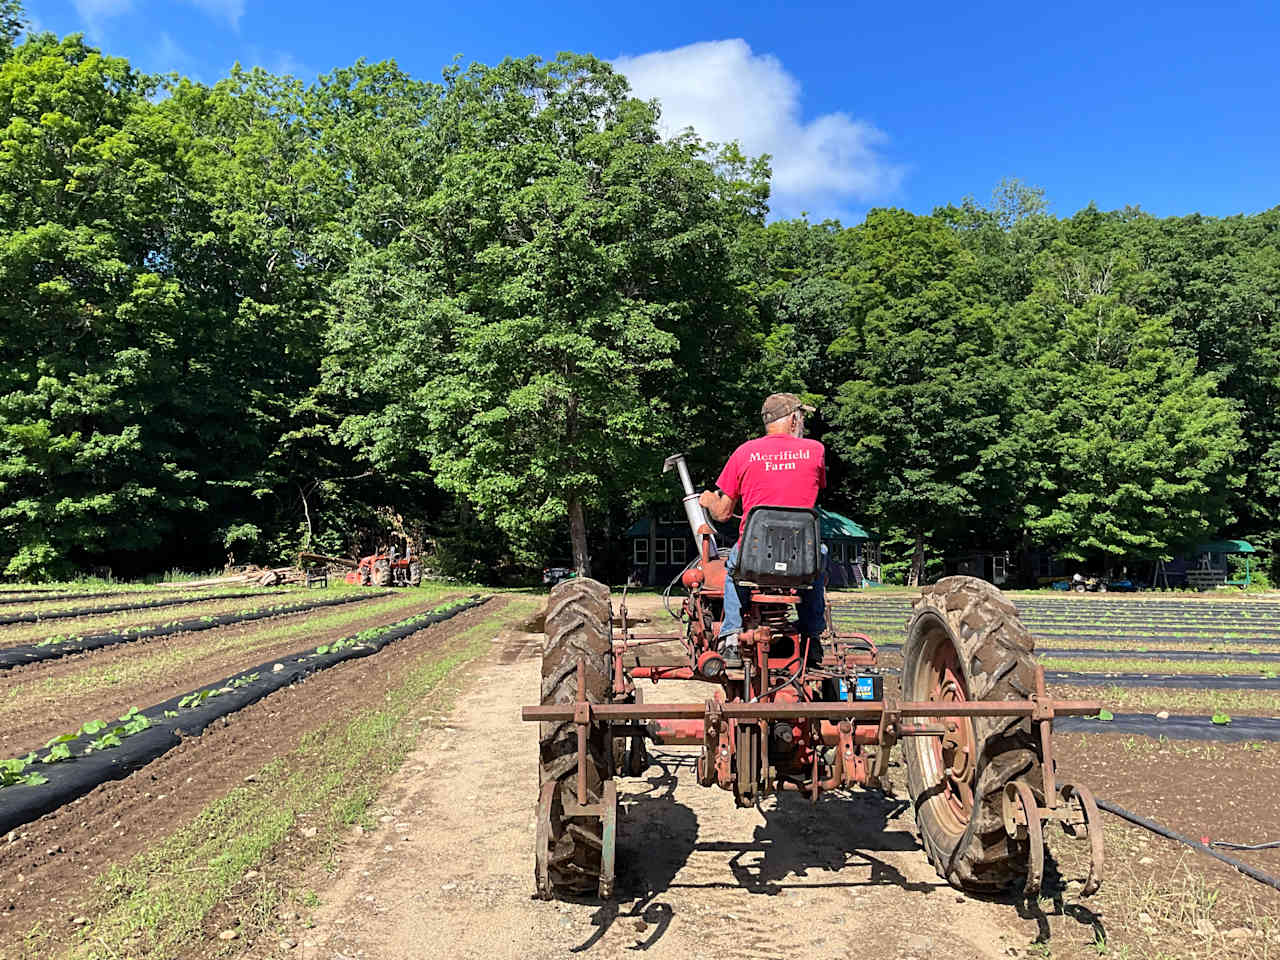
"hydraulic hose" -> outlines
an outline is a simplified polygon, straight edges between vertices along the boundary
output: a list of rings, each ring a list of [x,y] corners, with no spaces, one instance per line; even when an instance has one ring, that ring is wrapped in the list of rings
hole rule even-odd
[[[1235,858],[1219,852],[1206,845],[1110,802],[1100,798],[1096,800],[1098,807],[1131,823],[1157,834],[1176,841],[1229,865],[1241,873],[1264,884],[1280,890],[1280,879],[1246,864]]]

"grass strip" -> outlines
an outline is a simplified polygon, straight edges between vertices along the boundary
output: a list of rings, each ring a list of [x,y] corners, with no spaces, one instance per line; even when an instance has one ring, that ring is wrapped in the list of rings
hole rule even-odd
[[[1193,675],[1199,674],[1246,675],[1270,677],[1280,672],[1280,661],[1256,661],[1244,662],[1233,660],[1176,661],[1153,659],[1081,659],[1044,657],[1039,662],[1048,671],[1081,672],[1175,674]]]
[[[97,667],[90,666],[84,672],[17,683],[8,687],[0,700],[0,719],[26,709],[37,709],[34,703],[43,703],[46,698],[64,698],[144,681],[212,655],[233,651],[246,653],[271,646],[293,637],[323,631],[353,621],[414,606],[434,599],[452,590],[448,585],[432,585],[367,605],[354,605],[324,616],[301,614],[299,622],[282,627],[273,621],[266,621],[261,628],[235,637],[213,634],[203,642],[185,644],[175,649],[145,652],[140,656]]]
[[[1153,713],[1166,710],[1173,714],[1225,714],[1229,716],[1252,714],[1267,716],[1280,715],[1280,700],[1275,691],[1254,691],[1145,687],[1130,687],[1120,682],[1096,687],[1070,687],[1072,699],[1100,700],[1112,711]]]
[[[300,819],[317,831],[310,858],[324,857],[334,848],[340,828],[358,823],[371,826],[367,809],[389,777],[398,768],[422,734],[421,703],[454,669],[488,651],[491,636],[507,623],[534,612],[536,600],[516,600],[450,640],[447,648],[431,650],[419,658],[399,685],[387,692],[383,706],[333,721],[306,735],[291,754],[263,766],[249,783],[210,803],[195,819],[125,865],[116,866],[96,880],[98,913],[78,934],[80,942],[66,954],[75,958],[100,958],[103,944],[118,944],[134,958],[169,957],[190,952],[193,942],[203,940],[205,917],[246,883],[243,876],[289,839]],[[240,941],[255,939],[269,928],[284,892],[264,879],[255,889],[236,897]],[[30,953],[47,955],[47,935],[37,931],[27,942]]]
[[[227,613],[256,611],[268,606],[279,606],[309,602],[341,595],[330,591],[310,593],[292,592],[261,597],[259,603],[245,604],[242,598],[225,600],[209,604],[195,604],[162,609],[153,613],[144,610],[88,617],[77,623],[65,622],[55,625],[43,623],[14,625],[0,629],[0,648],[41,641],[59,642],[74,637],[123,629],[144,628],[164,625],[184,619],[206,616],[219,616]],[[50,630],[56,626],[59,632],[51,635]]]
[[[7,609],[0,612],[0,626],[21,623],[34,623],[53,620],[76,619],[88,616],[121,612],[141,612],[196,603],[208,603],[226,599],[252,598],[276,596],[296,591],[257,588],[250,591],[239,590],[214,593],[203,596],[189,595],[137,599],[93,607],[79,606],[29,611]]]

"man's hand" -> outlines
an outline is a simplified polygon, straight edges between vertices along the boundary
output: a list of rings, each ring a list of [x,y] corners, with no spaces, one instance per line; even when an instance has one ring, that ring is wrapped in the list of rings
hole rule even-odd
[[[699,504],[708,511],[712,518],[718,522],[725,522],[731,518],[735,499],[724,495],[716,490],[709,489],[699,496]]]

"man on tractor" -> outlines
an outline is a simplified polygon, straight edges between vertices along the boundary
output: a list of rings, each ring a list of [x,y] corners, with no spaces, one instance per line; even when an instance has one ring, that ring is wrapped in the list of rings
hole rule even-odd
[[[765,505],[812,509],[826,481],[825,448],[819,441],[804,438],[804,415],[815,411],[792,393],[770,394],[761,407],[764,435],[741,444],[730,457],[716,483],[716,489],[704,491],[698,501],[718,523],[726,521],[733,515],[736,502],[741,501],[742,530],[753,507]],[[731,549],[726,564],[723,617],[719,634],[722,655],[729,666],[742,666],[737,637],[742,629],[742,601],[733,579],[741,545],[741,540]],[[800,633],[808,639],[810,660],[821,661],[822,654],[819,638],[825,626],[825,571],[820,571],[811,588],[803,593],[798,612]],[[825,560],[826,546],[821,549]]]

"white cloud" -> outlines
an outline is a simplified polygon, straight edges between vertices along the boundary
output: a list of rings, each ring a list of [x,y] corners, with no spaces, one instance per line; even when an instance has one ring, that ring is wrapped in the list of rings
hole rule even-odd
[[[234,29],[238,30],[240,20],[244,14],[246,5],[245,0],[187,0],[187,1],[213,18],[226,20]]]
[[[86,26],[86,32],[92,37],[100,37],[104,26],[107,20],[129,12],[133,9],[133,0],[73,0],[73,5],[77,13]]]
[[[749,156],[768,152],[773,158],[773,210],[791,216],[804,209],[819,217],[846,213],[849,202],[866,203],[882,200],[898,188],[903,169],[885,158],[880,151],[888,138],[878,129],[843,112],[827,113],[806,122],[802,115],[799,83],[777,58],[768,54],[755,54],[743,39],[696,43],[671,50],[616,58],[614,66],[627,76],[637,97],[661,100],[664,132],[671,135],[690,125],[702,138],[720,143],[737,140]]]

